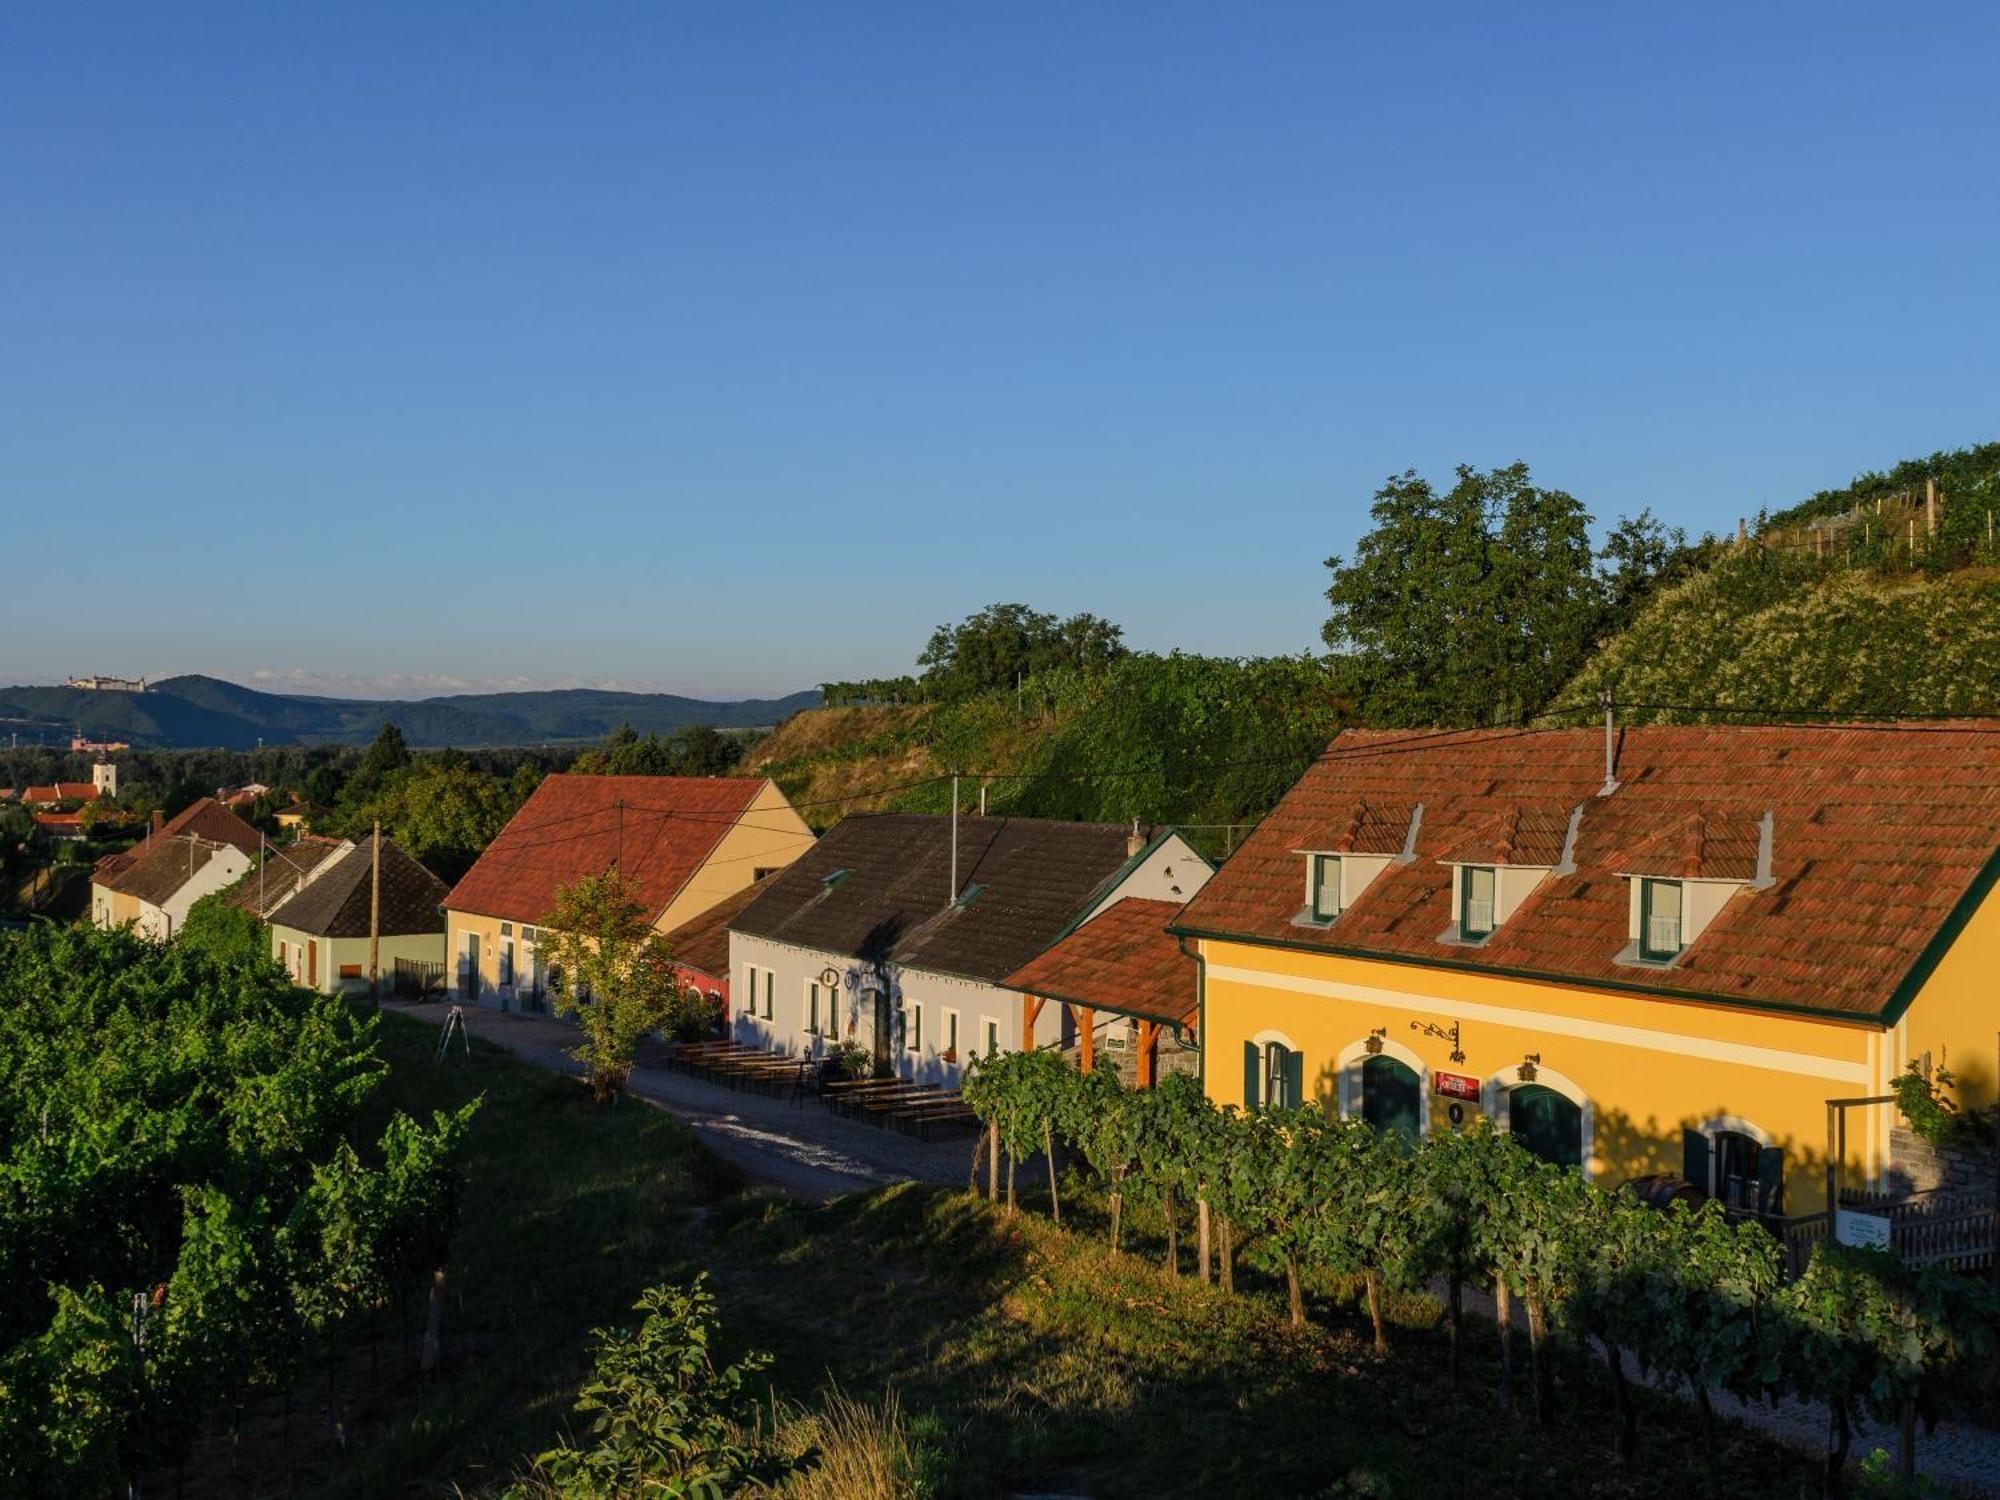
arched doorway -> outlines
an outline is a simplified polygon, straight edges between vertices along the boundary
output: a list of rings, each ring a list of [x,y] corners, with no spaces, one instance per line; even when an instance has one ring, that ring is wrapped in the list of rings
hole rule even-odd
[[[1557,1165],[1581,1169],[1583,1162],[1582,1112],[1580,1106],[1545,1084],[1535,1083],[1516,1086],[1507,1093],[1508,1132],[1532,1154]]]
[[[1362,1120],[1378,1129],[1395,1130],[1413,1142],[1428,1133],[1430,1124],[1427,1102],[1429,1071],[1420,1055],[1401,1044],[1377,1034],[1343,1048],[1336,1058],[1339,1109],[1343,1118]]]
[[[1489,1078],[1483,1091],[1486,1111],[1496,1128],[1516,1137],[1525,1148],[1545,1161],[1579,1170],[1588,1180],[1593,1150],[1594,1111],[1587,1094],[1566,1077],[1530,1060],[1515,1068],[1510,1068]]]
[[[1384,1053],[1364,1058],[1360,1069],[1361,1119],[1378,1130],[1394,1131],[1413,1143],[1423,1133],[1422,1083],[1417,1073],[1401,1060]]]

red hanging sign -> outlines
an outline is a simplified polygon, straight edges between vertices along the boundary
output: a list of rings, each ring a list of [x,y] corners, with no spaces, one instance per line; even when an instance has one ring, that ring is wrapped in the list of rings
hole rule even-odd
[[[1447,1098],[1476,1101],[1481,1097],[1481,1081],[1475,1077],[1451,1073],[1440,1072],[1433,1074],[1432,1081],[1433,1091],[1440,1096]]]

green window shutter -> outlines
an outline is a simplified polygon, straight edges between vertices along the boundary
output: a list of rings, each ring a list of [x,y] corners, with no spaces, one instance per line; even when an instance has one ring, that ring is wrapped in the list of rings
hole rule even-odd
[[[1283,1060],[1286,1097],[1284,1102],[1287,1107],[1296,1107],[1303,1103],[1303,1053],[1295,1050],[1284,1053]]]
[[[1711,1138],[1702,1132],[1691,1129],[1683,1129],[1683,1177],[1704,1192],[1712,1192],[1717,1185],[1713,1181],[1711,1152],[1713,1148]]]
[[[1243,1046],[1244,1094],[1243,1102],[1246,1109],[1256,1108],[1259,1104],[1260,1066],[1259,1050],[1254,1042],[1246,1041]]]
[[[1784,1155],[1781,1148],[1770,1146],[1760,1149],[1757,1159],[1758,1187],[1758,1211],[1762,1214],[1778,1214],[1783,1212]]]

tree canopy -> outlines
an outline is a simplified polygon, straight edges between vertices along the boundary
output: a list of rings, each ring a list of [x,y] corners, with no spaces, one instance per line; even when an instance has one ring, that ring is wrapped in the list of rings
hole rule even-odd
[[[1082,612],[1063,619],[1018,603],[992,604],[955,624],[939,625],[919,658],[925,695],[935,701],[954,701],[997,689],[1012,689],[1023,677],[1059,667],[1092,672],[1126,655],[1121,627],[1092,614]]]

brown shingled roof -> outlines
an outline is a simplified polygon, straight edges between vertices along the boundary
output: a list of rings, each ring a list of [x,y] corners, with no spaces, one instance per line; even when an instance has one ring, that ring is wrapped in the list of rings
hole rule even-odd
[[[635,884],[652,920],[656,920],[768,783],[762,779],[557,774],[546,777],[447,897],[447,908],[528,923],[542,923],[554,907],[558,891],[582,877],[602,875],[615,864]]]
[[[327,938],[367,937],[370,930],[372,841],[363,841],[341,849],[321,871],[269,914],[270,923]],[[385,936],[444,932],[446,923],[440,906],[447,889],[440,879],[406,853],[390,838],[381,840],[380,933]]]
[[[299,889],[325,861],[347,847],[345,841],[308,835],[282,847],[270,848],[261,868],[252,870],[223,894],[223,900],[264,919]]]
[[[846,955],[894,963],[998,983],[1055,940],[1104,892],[1129,861],[1126,826],[1001,817],[958,819],[958,882],[963,901],[951,901],[951,818],[933,813],[852,814],[835,825],[807,854],[772,878],[772,886],[729,925],[733,931]]]
[[[106,888],[156,906],[165,904],[228,845],[185,834],[172,837],[155,836],[151,841],[128,852],[133,856],[109,875],[94,873],[94,878]]]
[[[1007,989],[1172,1025],[1191,1035],[1195,1029],[1198,1004],[1197,965],[1167,928],[1181,909],[1176,903],[1134,897],[1119,900],[1031,960],[1005,980]]]
[[[1938,724],[1918,726],[1654,726],[1619,731],[1616,790],[1605,796],[1601,730],[1497,730],[1434,734],[1362,730],[1341,735],[1176,920],[1176,930],[1395,961],[1409,961],[1758,1006],[1879,1016],[1904,1004],[1968,909],[2000,874],[2000,727]],[[1439,943],[1452,918],[1450,868],[1438,861],[1513,809],[1581,806],[1573,873],[1548,876],[1490,939],[1476,948]],[[1638,969],[1613,961],[1628,939],[1628,873],[1638,864],[1745,880],[1754,872],[1756,823],[1767,810],[1774,816],[1770,887],[1745,886],[1669,969]],[[1302,848],[1323,848],[1345,828],[1356,802],[1422,802],[1416,860],[1388,867],[1331,925],[1299,926]]]

